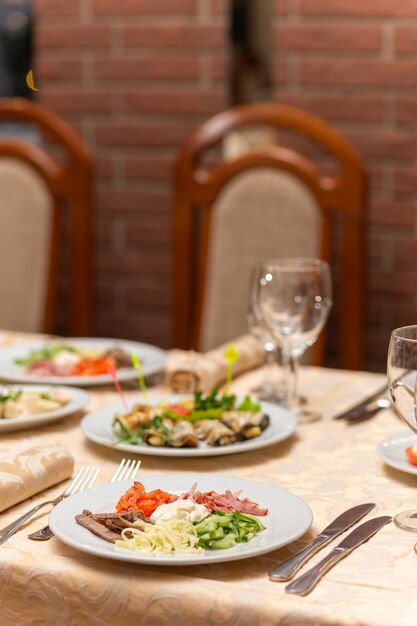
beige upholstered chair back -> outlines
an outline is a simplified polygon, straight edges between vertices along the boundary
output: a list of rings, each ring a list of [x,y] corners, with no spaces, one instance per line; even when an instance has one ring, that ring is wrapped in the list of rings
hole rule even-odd
[[[364,217],[365,174],[360,155],[341,134],[319,118],[299,109],[275,104],[256,104],[227,110],[209,119],[192,134],[179,155],[175,167],[173,283],[173,341],[176,347],[206,350],[245,332],[250,273],[254,262],[276,256],[315,256],[332,261],[333,224],[337,223],[337,301],[332,311],[340,325],[337,347],[340,366],[354,369],[362,366],[363,342]],[[256,145],[248,150],[239,148],[222,158],[221,147],[231,133],[247,132],[252,127],[268,128],[266,140],[259,141],[259,132],[255,137]],[[323,364],[324,346],[323,334],[313,348],[312,359],[313,364]],[[285,139],[286,133],[292,133],[288,146]]]
[[[2,130],[0,141],[0,247],[1,251],[0,290],[0,327],[16,330],[52,333],[57,331],[75,335],[90,335],[92,330],[92,205],[91,198],[92,162],[83,142],[70,126],[46,107],[24,99],[0,99],[0,123]],[[58,295],[58,284],[63,286],[59,320],[67,319],[66,327],[56,328]],[[64,280],[59,281],[58,270],[63,259]]]
[[[15,329],[31,332],[40,332],[43,328],[48,285],[53,203],[50,193],[45,183],[35,170],[21,161],[10,158],[0,158],[0,247],[1,253],[0,286],[0,328]]]
[[[271,257],[286,256],[320,256],[321,210],[310,190],[298,179],[287,172],[265,168],[260,168],[242,173],[231,180],[223,189],[212,208],[211,232],[207,262],[206,290],[204,294],[200,340],[200,348],[205,351],[213,348],[247,331],[246,319],[251,271],[254,264]]]

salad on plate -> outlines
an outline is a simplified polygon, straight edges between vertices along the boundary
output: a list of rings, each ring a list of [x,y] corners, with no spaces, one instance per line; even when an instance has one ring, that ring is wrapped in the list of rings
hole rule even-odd
[[[70,377],[75,376],[87,377],[108,374],[110,368],[122,369],[131,367],[131,356],[124,350],[116,345],[109,348],[83,347],[75,346],[70,343],[50,343],[39,349],[32,350],[27,357],[16,359],[15,363],[27,374],[38,376]]]
[[[247,543],[266,529],[260,518],[267,516],[268,510],[248,498],[242,497],[240,491],[234,493],[227,489],[223,494],[212,491],[200,492],[195,484],[185,493],[176,494],[157,489],[147,492],[143,484],[136,481],[118,501],[115,511],[108,513],[93,513],[86,509],[75,517],[76,522],[105,541],[115,544],[116,550],[132,552],[141,552],[156,556],[165,555],[201,555],[208,551],[230,549],[241,543]]]
[[[136,445],[145,444],[156,447],[188,448],[206,446],[224,446],[258,437],[268,426],[270,422],[269,416],[262,411],[261,405],[252,401],[248,395],[241,401],[233,394],[218,395],[218,390],[214,389],[208,396],[199,391],[195,392],[193,396],[180,399],[174,403],[162,402],[154,406],[147,403],[136,403],[128,413],[116,413],[113,422],[113,432],[117,442]]]

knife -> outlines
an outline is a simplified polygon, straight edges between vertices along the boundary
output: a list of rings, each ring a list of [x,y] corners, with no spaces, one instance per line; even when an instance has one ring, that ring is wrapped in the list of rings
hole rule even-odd
[[[327,571],[331,569],[334,565],[375,534],[385,525],[393,520],[390,516],[382,516],[370,520],[362,524],[354,530],[323,559],[319,563],[304,574],[286,586],[284,591],[299,595],[304,595],[308,594]]]
[[[269,573],[270,580],[276,582],[289,580],[301,567],[307,560],[333,539],[349,528],[358,521],[375,507],[375,503],[366,503],[349,509],[340,515],[318,535],[314,539],[310,544],[290,558],[274,568]]]
[[[384,386],[379,388],[376,392],[366,398],[356,405],[340,413],[333,417],[333,419],[337,420],[349,418],[350,414],[355,414],[363,410],[370,404],[374,402],[379,399],[382,395],[386,393],[388,389],[388,384],[384,384]]]

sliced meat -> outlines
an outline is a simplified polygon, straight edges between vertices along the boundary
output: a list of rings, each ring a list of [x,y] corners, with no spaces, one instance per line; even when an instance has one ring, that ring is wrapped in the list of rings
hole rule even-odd
[[[105,526],[96,521],[91,517],[84,514],[80,514],[75,517],[76,522],[87,529],[94,534],[105,540],[109,542],[114,543],[120,538],[120,533],[115,533],[111,531]]]
[[[135,521],[139,519],[143,520],[147,519],[141,511],[131,511],[119,513],[106,513],[94,514],[85,509],[82,514],[75,517],[77,523],[87,528],[95,534],[106,540],[114,543],[120,537],[122,530],[126,529],[131,527]]]

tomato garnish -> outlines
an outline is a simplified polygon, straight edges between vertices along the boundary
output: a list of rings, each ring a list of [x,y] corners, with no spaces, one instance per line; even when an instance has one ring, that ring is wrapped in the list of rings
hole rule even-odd
[[[109,357],[101,357],[103,358],[91,359],[85,358],[80,361],[74,366],[72,371],[72,375],[77,376],[94,376],[103,374],[107,374],[109,369],[110,368],[115,366],[113,359]]]
[[[177,499],[177,497],[167,492],[157,489],[150,492],[146,493],[144,486],[139,482],[135,481],[133,486],[122,496],[116,506],[116,510],[119,512],[125,512],[131,510],[141,510],[148,519],[159,505],[171,502]]]
[[[417,466],[417,445],[415,445],[410,447],[406,448],[406,452],[407,458],[410,464]]]
[[[190,416],[192,412],[179,405],[172,405],[168,406],[167,411],[175,412],[176,413],[181,416]]]

